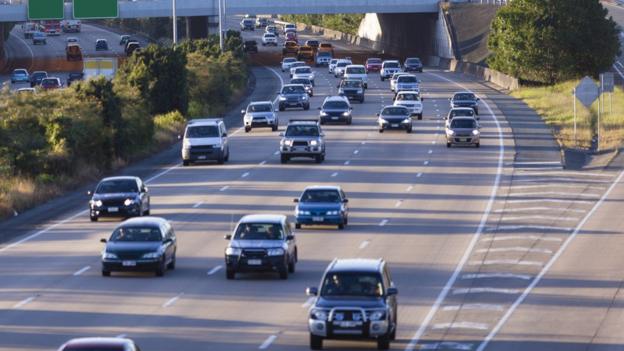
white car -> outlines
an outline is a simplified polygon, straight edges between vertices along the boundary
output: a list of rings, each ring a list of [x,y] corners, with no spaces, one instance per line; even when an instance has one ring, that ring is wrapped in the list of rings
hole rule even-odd
[[[366,90],[368,87],[368,77],[366,69],[364,65],[349,65],[345,67],[345,72],[344,70],[343,78],[348,79],[361,79],[363,84],[363,86]]]
[[[291,65],[298,61],[294,58],[290,57],[287,57],[283,59],[281,63],[281,68],[282,72],[285,72],[287,70],[290,72]]]
[[[397,79],[394,85],[394,93],[398,93],[402,91],[416,91],[420,92],[420,81],[415,75],[411,74],[407,74],[403,75],[400,75]]]
[[[199,161],[216,160],[220,165],[229,160],[230,153],[226,127],[222,119],[193,119],[188,122],[184,133],[182,145],[182,152],[183,167]]]
[[[299,67],[307,66],[306,62],[302,61],[295,61],[297,62],[293,62],[290,67],[290,78],[293,78],[294,72],[295,69]]]
[[[393,74],[390,79],[390,88],[392,92],[395,92],[397,79],[401,76],[410,74],[403,72],[397,72]]]
[[[270,45],[277,46],[278,44],[277,36],[275,34],[271,33],[264,33],[262,39],[262,45],[265,46]]]
[[[347,66],[348,66],[352,64],[351,60],[341,59],[340,58],[336,64],[333,71],[335,78],[342,77]]]
[[[404,106],[410,111],[411,115],[416,115],[420,121],[422,120],[423,114],[423,103],[421,98],[419,92],[415,91],[400,91],[396,96],[393,105],[396,106]]]
[[[380,77],[381,81],[385,81],[384,80],[392,77],[392,75],[398,72],[401,72],[401,65],[399,61],[397,60],[386,60],[382,62],[382,67],[380,70]]]
[[[331,59],[328,65],[328,72],[333,75],[335,67],[338,61],[338,59]]]
[[[477,116],[472,108],[459,107],[457,108],[452,108],[444,119],[445,119],[446,123],[445,124],[446,126],[450,125],[450,122],[456,117],[471,117],[476,119],[479,120],[479,117]]]
[[[312,83],[313,87],[315,84],[315,74],[310,66],[302,66],[300,67],[295,67],[294,69],[292,78],[294,79],[303,78],[309,79]]]
[[[296,32],[297,30],[296,24],[292,23],[288,23],[284,25],[284,32],[291,31],[292,31]]]
[[[274,110],[272,101],[262,101],[260,102],[253,102],[248,105],[247,109],[240,111],[243,117],[245,132],[250,132],[252,128],[263,127],[267,127],[272,129],[272,131],[277,131],[279,124],[278,118]]]

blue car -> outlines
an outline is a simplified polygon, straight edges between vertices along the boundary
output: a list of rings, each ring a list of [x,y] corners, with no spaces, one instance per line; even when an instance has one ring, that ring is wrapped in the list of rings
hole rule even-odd
[[[295,225],[298,230],[303,225],[337,225],[339,229],[344,229],[348,222],[348,210],[347,206],[348,200],[345,194],[339,186],[312,186],[306,188],[300,198],[293,199],[297,205],[295,211],[296,220]]]
[[[11,75],[11,83],[23,83],[21,82],[29,83],[30,81],[30,76],[27,70],[25,69],[14,69]]]

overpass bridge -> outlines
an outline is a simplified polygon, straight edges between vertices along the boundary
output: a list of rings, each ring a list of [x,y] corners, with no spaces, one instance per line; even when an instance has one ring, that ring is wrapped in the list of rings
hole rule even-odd
[[[276,1],[256,0],[227,0],[226,5],[226,13],[231,14],[319,14],[354,13],[437,13],[439,8],[439,0],[293,0]],[[171,17],[172,12],[172,0],[138,0],[136,1],[119,1],[119,18]],[[176,11],[178,16],[192,17],[201,16],[218,16],[218,0],[177,0]],[[0,4],[0,22],[17,22],[28,21],[26,0],[22,3],[14,4]],[[65,19],[72,19],[72,3],[65,3]]]

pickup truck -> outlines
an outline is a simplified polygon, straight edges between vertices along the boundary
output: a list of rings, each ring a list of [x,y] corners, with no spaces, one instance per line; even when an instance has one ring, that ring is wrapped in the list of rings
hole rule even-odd
[[[298,49],[297,56],[297,60],[301,61],[312,62],[314,61],[314,48],[310,46],[302,46]]]
[[[282,53],[283,57],[290,56],[297,56],[299,50],[299,46],[296,42],[292,41],[286,41],[282,50]]]

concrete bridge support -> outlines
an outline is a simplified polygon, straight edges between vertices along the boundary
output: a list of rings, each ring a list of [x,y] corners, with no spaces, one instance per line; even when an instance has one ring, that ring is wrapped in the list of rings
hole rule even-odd
[[[196,39],[207,38],[211,34],[218,34],[218,16],[195,16],[193,17],[186,17],[186,32],[189,39]]]

